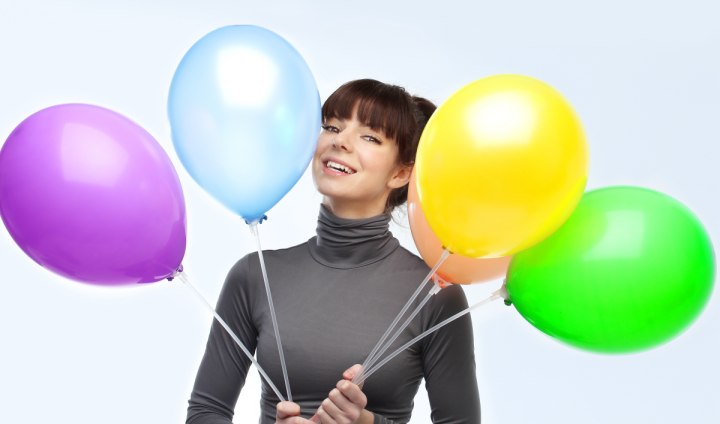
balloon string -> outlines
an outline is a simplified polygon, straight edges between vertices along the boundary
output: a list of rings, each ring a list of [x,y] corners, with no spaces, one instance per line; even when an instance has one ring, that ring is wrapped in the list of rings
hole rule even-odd
[[[354,383],[360,385],[375,372],[403,351],[418,341],[436,331],[446,325],[468,313],[478,307],[497,299],[505,298],[505,290],[504,287],[494,292],[487,298],[463,310],[437,324],[409,341],[396,350],[384,359],[364,373],[361,379]]]
[[[353,378],[353,383],[361,379],[364,373],[363,370],[367,369],[367,363],[372,359],[388,337],[412,303],[419,295],[432,276],[447,258],[452,253],[448,250],[444,249],[438,261],[421,283],[388,328],[374,347],[362,365],[362,369],[360,373]]]
[[[261,267],[264,283],[270,310],[275,337],[276,338],[280,361],[287,393],[288,401],[292,402],[292,396],[288,376],[285,359],[280,337],[275,310],[270,290],[265,264],[264,258],[261,247],[258,229],[257,228],[257,222],[252,222],[249,225],[251,231],[256,238],[258,255]]]
[[[215,318],[241,349],[244,354],[249,358],[256,367],[261,375],[272,389],[276,395],[280,400],[285,401],[284,397],[280,393],[275,385],[254,357],[227,324],[219,315],[212,306],[190,282],[188,276],[183,272],[177,273],[177,278],[187,286],[190,287],[197,296],[213,314]]]
[[[439,286],[435,285],[413,311],[407,319],[398,328],[393,335],[376,353],[373,357],[366,360],[366,366],[369,370],[373,365],[402,333],[412,320],[420,311],[433,295],[437,294],[441,289]]]

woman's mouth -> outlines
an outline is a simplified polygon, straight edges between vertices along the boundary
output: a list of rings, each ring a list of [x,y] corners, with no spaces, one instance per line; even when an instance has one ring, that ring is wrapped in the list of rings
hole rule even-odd
[[[357,172],[353,169],[343,164],[330,160],[329,159],[326,163],[325,161],[325,167],[330,170],[336,171],[344,174],[351,175]]]

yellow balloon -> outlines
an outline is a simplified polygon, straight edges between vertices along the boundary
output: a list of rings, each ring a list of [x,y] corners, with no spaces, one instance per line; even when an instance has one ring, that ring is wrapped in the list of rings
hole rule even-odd
[[[417,187],[420,203],[432,230],[450,251],[474,258],[508,256],[532,246],[551,234],[566,220],[579,201],[587,181],[588,149],[580,122],[571,106],[558,91],[537,79],[518,75],[499,75],[478,80],[460,89],[438,108],[429,121],[421,137],[416,160]]]

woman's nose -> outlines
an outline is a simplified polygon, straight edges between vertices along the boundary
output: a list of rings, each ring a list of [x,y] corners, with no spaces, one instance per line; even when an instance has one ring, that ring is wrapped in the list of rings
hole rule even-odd
[[[341,132],[341,133],[336,134],[334,138],[332,140],[332,144],[333,148],[349,151],[351,150],[351,144],[348,140],[346,135]]]

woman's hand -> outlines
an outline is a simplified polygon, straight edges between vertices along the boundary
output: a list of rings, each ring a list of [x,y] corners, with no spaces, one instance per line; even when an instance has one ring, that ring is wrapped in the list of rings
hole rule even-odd
[[[312,424],[315,422],[300,417],[301,409],[299,405],[292,402],[284,401],[277,404],[276,420],[276,424]]]
[[[367,399],[360,386],[351,382],[354,377],[361,371],[362,367],[356,364],[343,373],[343,379],[338,382],[335,389],[330,392],[328,398],[325,399],[316,413],[311,419],[312,422],[323,424],[359,424],[368,422],[373,423],[373,414],[363,409],[367,404]]]

